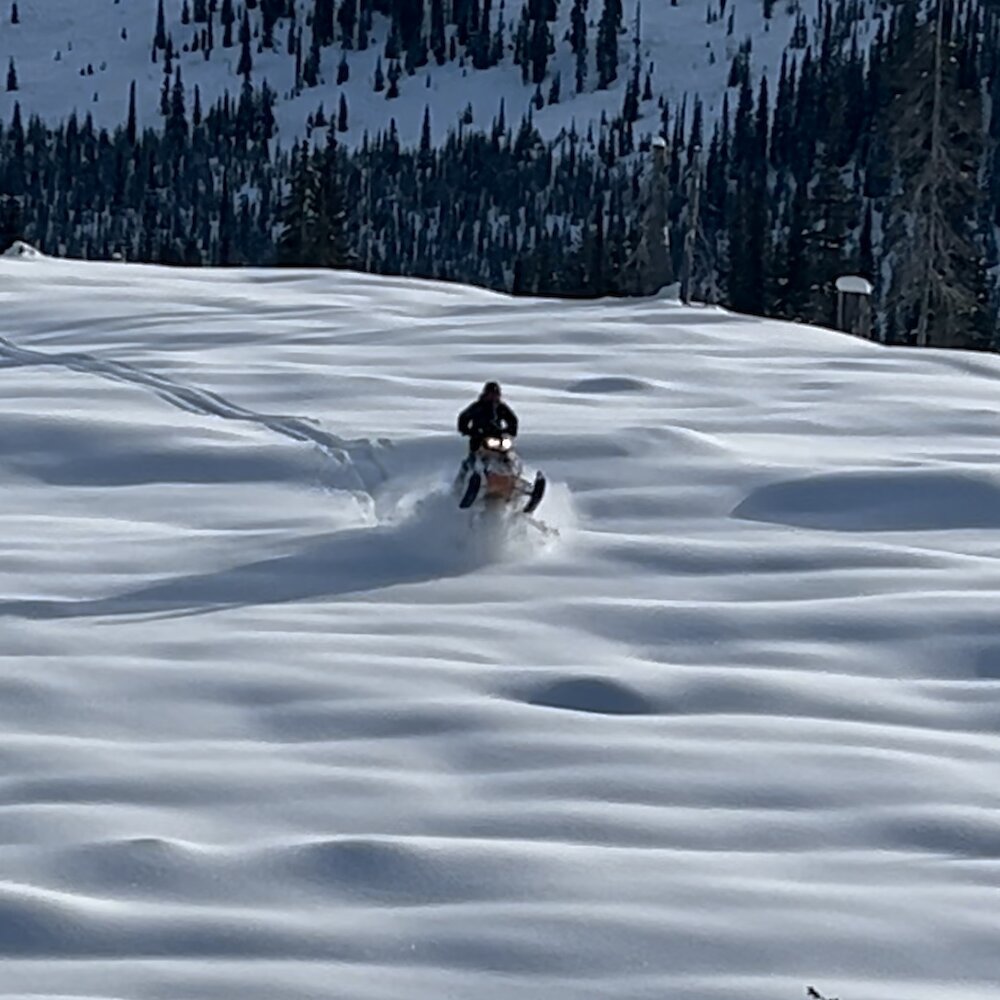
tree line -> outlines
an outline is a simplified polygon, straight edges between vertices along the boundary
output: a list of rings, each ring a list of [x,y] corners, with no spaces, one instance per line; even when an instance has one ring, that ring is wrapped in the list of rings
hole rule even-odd
[[[745,312],[826,324],[833,322],[833,283],[840,274],[862,274],[875,284],[876,336],[883,341],[996,350],[997,302],[991,272],[997,261],[995,230],[1000,218],[999,122],[989,111],[1000,99],[998,15],[982,0],[941,0],[925,9],[907,0],[882,0],[882,16],[873,20],[873,0],[821,0],[814,24],[801,17],[773,94],[752,71],[752,46],[742,44],[731,62],[724,112],[709,131],[697,98],[672,106],[653,96],[635,44],[619,114],[543,142],[529,112],[510,122],[502,102],[487,129],[460,122],[438,146],[431,142],[431,107],[424,110],[419,144],[402,145],[395,121],[349,150],[336,140],[346,105],[311,116],[309,137],[287,149],[280,146],[274,119],[275,94],[245,69],[240,95],[203,108],[200,93],[187,94],[169,36],[158,22],[153,49],[165,69],[159,129],[138,129],[133,87],[127,118],[113,131],[72,116],[55,129],[15,111],[0,133],[0,245],[21,236],[50,254],[196,265],[349,265],[373,272],[452,279],[525,294],[574,296],[644,295],[678,279],[693,296]],[[297,26],[283,0],[247,2],[240,18],[234,5],[206,0],[185,13],[192,32],[220,31],[220,44],[274,43],[281,25],[294,39],[308,26],[311,40],[298,48],[305,84],[308,49],[314,45],[363,43],[365,18],[384,9],[361,1],[353,13],[318,1],[308,25]],[[483,25],[498,29],[488,1],[454,4],[419,20],[409,6],[386,2],[405,74],[406,52],[430,59],[450,57],[436,42],[438,22],[470,58],[489,59]],[[538,95],[547,72],[528,46],[520,55]],[[549,26],[555,0],[528,6],[529,42],[539,21]],[[622,17],[620,2],[608,0],[606,37],[617,39]],[[575,0],[569,43],[586,52],[587,30],[572,34],[586,3]],[[576,86],[587,86],[587,71],[601,60],[584,59]]]

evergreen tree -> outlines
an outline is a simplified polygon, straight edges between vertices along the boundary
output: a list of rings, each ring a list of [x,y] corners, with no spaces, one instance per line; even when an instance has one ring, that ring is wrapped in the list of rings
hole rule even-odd
[[[0,255],[16,241],[24,238],[22,213],[20,200],[11,196],[0,197]]]
[[[439,66],[445,63],[447,56],[443,0],[431,0],[430,47],[436,62]]]
[[[606,89],[617,77],[619,59],[618,40],[622,22],[622,0],[605,0],[598,28],[597,39],[595,52],[597,65],[598,89]]]
[[[528,13],[527,4],[522,9],[522,13],[515,36],[513,59],[516,65],[520,65],[522,72],[522,83],[527,84],[530,76],[529,38],[531,33],[531,23]]]
[[[308,55],[303,61],[302,68],[302,80],[305,86],[311,88],[316,87],[319,83],[319,74],[321,58],[321,53],[318,30],[314,21],[311,36],[311,40]]]
[[[334,0],[315,0],[313,16],[313,29],[317,44],[321,47],[326,47],[332,45],[335,39]]]
[[[279,19],[282,15],[284,9],[282,0],[261,0],[261,48],[266,49],[274,49],[274,30]]]
[[[339,268],[349,266],[353,259],[346,236],[346,222],[347,216],[342,177],[343,173],[342,157],[332,130],[330,129],[325,149],[315,154],[318,191],[316,202],[319,219],[319,225],[316,232],[314,249],[315,263],[322,267]]]
[[[15,64],[13,57],[10,59],[6,82],[6,92],[13,92],[18,91],[19,87]]]
[[[167,40],[165,25],[165,18],[163,0],[158,0],[157,7],[155,32],[154,37],[154,48],[162,51],[166,48]]]
[[[224,48],[230,48],[234,46],[233,28],[236,18],[232,0],[222,0],[220,19],[223,26],[223,39],[222,44]]]
[[[641,4],[637,4],[633,41],[634,51],[633,64],[624,99],[622,116],[625,122],[632,123],[638,119],[639,115],[641,58]]]
[[[575,85],[577,93],[583,93],[587,74],[587,56],[588,52],[587,31],[587,23],[586,19],[588,0],[574,0],[571,15],[570,42],[572,51],[575,57]]]
[[[357,13],[357,0],[342,0],[337,13],[337,18],[341,34],[341,43],[344,49],[349,50],[353,49],[358,18]]]
[[[531,66],[531,81],[537,85],[541,83],[545,78],[549,53],[552,45],[552,37],[547,20],[540,18],[534,22],[530,43],[529,54]]]
[[[390,64],[388,72],[388,79],[389,85],[386,94],[386,99],[394,99],[398,97],[400,93],[398,83],[401,76],[401,69],[398,61],[393,60]]]
[[[425,106],[424,114],[422,122],[420,143],[419,144],[419,164],[423,170],[429,169],[433,159],[433,151],[430,114],[429,106]]]
[[[500,0],[496,29],[493,34],[490,45],[490,65],[495,66],[503,61],[505,53],[505,7],[504,0]]]
[[[668,203],[671,195],[668,173],[667,143],[660,137],[653,140],[651,153],[652,162],[643,197],[641,232],[637,253],[637,269],[641,294],[652,294],[674,281],[674,273],[668,245]]]
[[[305,142],[297,147],[293,159],[290,189],[281,209],[281,230],[278,240],[278,258],[280,263],[295,266],[339,267],[347,264],[349,257],[344,238],[345,215],[338,152],[332,138],[324,152],[311,153]]]
[[[559,104],[561,96],[561,81],[560,74],[556,73],[553,77],[550,87],[547,101],[548,105]]]
[[[892,205],[893,220],[886,235],[894,273],[887,306],[900,337],[921,346],[988,347],[983,314],[987,306],[983,293],[986,255],[982,247],[981,194],[976,180],[983,154],[981,97],[978,79],[962,82],[957,34],[962,25],[953,2],[939,0],[925,22],[910,12],[898,12],[893,59],[899,97],[893,102],[890,132],[901,183]]]
[[[175,75],[175,79],[171,93],[170,108],[168,116],[165,135],[179,146],[186,141],[188,133],[184,87],[182,82],[180,67],[177,67]]]
[[[241,50],[241,54],[237,68],[238,74],[247,78],[252,71],[253,61],[250,46],[251,34],[248,11],[245,8],[240,32]]]
[[[759,126],[760,116],[754,116],[754,103],[749,81],[744,78],[734,125],[733,150],[735,181],[727,206],[730,256],[730,268],[728,276],[728,301],[732,308],[740,312],[764,316],[767,302],[769,207],[766,160],[761,156]]]
[[[134,79],[130,85],[126,130],[126,139],[130,147],[134,146],[136,141],[137,133],[136,85]]]

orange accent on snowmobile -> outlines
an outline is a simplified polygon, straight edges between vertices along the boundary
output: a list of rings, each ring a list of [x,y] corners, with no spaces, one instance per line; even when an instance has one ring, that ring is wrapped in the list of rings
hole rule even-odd
[[[486,477],[486,496],[508,499],[515,493],[518,483],[517,477],[511,475],[507,475],[494,473],[488,473]]]

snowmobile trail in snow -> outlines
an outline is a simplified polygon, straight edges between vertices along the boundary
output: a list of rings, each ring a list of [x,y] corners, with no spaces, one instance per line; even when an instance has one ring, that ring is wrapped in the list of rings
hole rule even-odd
[[[19,346],[8,338],[0,336],[0,368],[31,367],[57,367],[129,384],[151,391],[171,405],[190,413],[253,424],[296,442],[312,444],[353,475],[355,482],[349,485],[370,494],[388,475],[376,452],[386,444],[363,440],[345,440],[321,428],[310,418],[260,413],[235,404],[213,391],[179,383],[171,378],[121,362],[100,358],[84,352],[48,353]]]

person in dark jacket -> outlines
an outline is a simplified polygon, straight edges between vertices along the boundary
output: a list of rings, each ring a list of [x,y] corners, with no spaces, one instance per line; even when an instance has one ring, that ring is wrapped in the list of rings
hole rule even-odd
[[[469,450],[472,454],[479,448],[484,438],[490,434],[502,433],[515,438],[518,431],[518,420],[513,410],[502,401],[500,385],[491,380],[485,384],[479,398],[459,414],[457,424],[459,433],[469,437]]]

